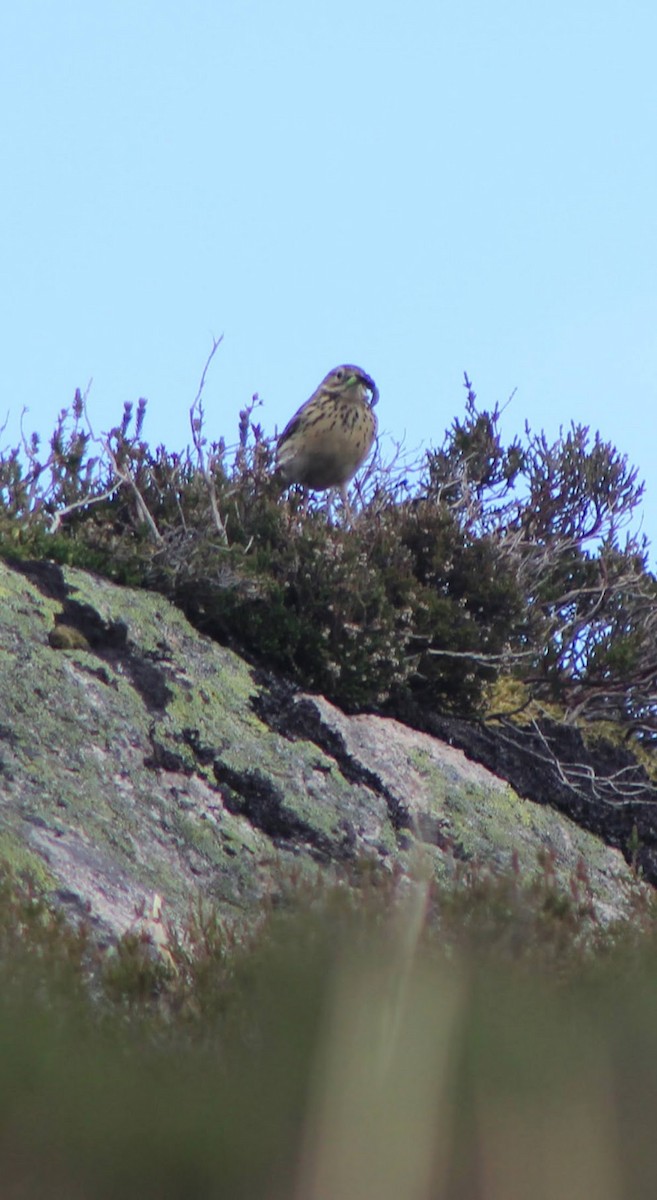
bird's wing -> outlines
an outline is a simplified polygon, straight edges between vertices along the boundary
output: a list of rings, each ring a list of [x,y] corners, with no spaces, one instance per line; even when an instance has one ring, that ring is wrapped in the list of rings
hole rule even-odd
[[[300,409],[290,420],[278,438],[277,443],[278,448],[282,446],[285,441],[294,434],[302,423],[302,409]]]

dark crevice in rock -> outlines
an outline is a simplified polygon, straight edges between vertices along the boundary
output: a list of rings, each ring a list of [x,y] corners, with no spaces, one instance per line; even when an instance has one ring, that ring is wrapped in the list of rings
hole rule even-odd
[[[468,757],[507,781],[519,796],[556,808],[577,823],[623,853],[627,861],[635,865],[650,883],[657,884],[657,789],[651,787],[648,775],[627,748],[598,740],[593,751],[588,747],[578,728],[545,719],[534,729],[491,727],[480,722],[442,715],[409,703],[394,707],[390,714],[408,725],[461,749]],[[616,802],[604,797],[605,781],[619,774],[628,790],[625,797],[620,790]],[[630,786],[642,784],[643,793],[641,802],[632,801]]]
[[[55,626],[76,630],[86,641],[89,650],[111,666],[119,664],[150,711],[164,711],[173,695],[166,682],[166,676],[159,663],[168,661],[170,654],[164,643],[157,652],[139,653],[128,637],[128,627],[124,621],[105,621],[93,606],[71,598],[72,587],[67,584],[60,565],[49,562],[11,559],[7,561],[9,566],[25,576],[49,599],[57,600],[63,607],[55,617]]]
[[[124,669],[128,675],[132,684],[141,697],[146,707],[151,710],[162,712],[166,709],[169,702],[173,697],[173,693],[167,685],[164,672],[147,659],[145,655],[136,654],[130,646],[129,652],[121,659]]]
[[[60,888],[50,892],[50,898],[62,905],[77,910],[78,916],[85,919],[89,919],[89,907],[88,902],[83,901],[78,893],[70,889]]]
[[[186,727],[181,730],[180,741],[189,747],[200,766],[207,766],[213,763],[217,756],[217,748],[201,742],[199,730],[194,728]]]
[[[147,708],[153,711],[164,711],[173,695],[166,681],[166,675],[159,664],[169,660],[168,648],[164,646],[157,652],[151,651],[140,653],[128,637],[128,626],[122,621],[104,621],[91,605],[68,599],[63,602],[62,612],[55,617],[56,625],[65,625],[75,628],[85,637],[92,652],[112,666],[119,663]]]
[[[4,559],[7,566],[30,580],[47,599],[63,602],[69,594],[70,588],[66,582],[61,566],[52,561],[30,560],[23,560],[9,556]]]
[[[0,723],[0,742],[6,743],[11,750],[15,750],[19,744],[19,740],[11,727]],[[14,781],[14,774],[0,753],[0,776],[10,783]]]
[[[266,776],[256,769],[237,771],[217,758],[213,765],[214,774],[226,808],[233,814],[245,816],[253,826],[259,829],[273,840],[275,844],[288,842],[305,843],[312,847],[315,857],[324,862],[350,856],[350,839],[346,834],[341,846],[285,807],[283,794]]]
[[[13,729],[10,726],[0,723],[0,741],[6,742],[11,749],[16,749],[19,744],[19,740]]]
[[[104,621],[93,606],[71,599],[64,599],[61,612],[55,616],[55,626],[64,625],[75,629],[82,634],[93,652],[116,651],[120,654],[126,653],[128,645],[128,627],[123,621]]]
[[[153,728],[149,732],[149,739],[151,746],[151,755],[144,758],[144,766],[150,769],[159,769],[167,772],[178,773],[189,776],[193,775],[193,771],[185,761],[181,755],[173,751],[157,740]]]
[[[252,706],[258,717],[273,731],[292,741],[302,740],[312,742],[334,760],[342,775],[348,782],[365,786],[385,801],[392,826],[397,831],[412,828],[412,819],[407,809],[383,783],[376,773],[363,766],[347,749],[343,737],[324,722],[318,709],[310,699],[297,699],[299,692],[294,686],[266,672],[256,672],[256,681],[262,688],[252,699]]]
[[[94,668],[88,667],[83,663],[79,663],[79,670],[83,673],[91,677],[96,679],[103,684],[116,690],[118,686],[116,679],[112,678],[105,667]]]

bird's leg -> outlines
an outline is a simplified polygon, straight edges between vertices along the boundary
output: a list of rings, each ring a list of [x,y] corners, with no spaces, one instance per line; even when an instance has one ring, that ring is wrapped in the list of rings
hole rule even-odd
[[[345,514],[345,523],[349,526],[352,522],[352,512],[349,500],[347,486],[343,484],[339,489]]]
[[[328,525],[333,523],[333,489],[329,489],[326,491],[325,508]]]

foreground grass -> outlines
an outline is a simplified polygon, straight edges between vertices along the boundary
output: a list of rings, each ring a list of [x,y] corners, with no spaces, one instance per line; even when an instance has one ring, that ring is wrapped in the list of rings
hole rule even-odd
[[[657,941],[650,903],[623,929],[601,930],[582,897],[558,895],[546,875],[528,886],[513,880],[470,879],[450,893],[431,893],[420,884],[403,894],[365,882],[357,905],[348,889],[295,893],[287,904],[264,915],[259,930],[242,940],[198,910],[184,936],[159,957],[137,937],[101,954],[83,932],[75,933],[12,879],[0,893],[0,1167],[2,1200],[118,1198],[288,1200],[516,1200],[652,1198],[657,1167],[653,1114],[657,1091]]]

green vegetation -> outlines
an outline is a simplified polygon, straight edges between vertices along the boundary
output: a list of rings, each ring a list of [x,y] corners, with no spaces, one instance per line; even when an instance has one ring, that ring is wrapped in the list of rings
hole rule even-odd
[[[0,889],[0,1152],[4,1197],[13,1198],[195,1198],[341,1200],[344,1196],[452,1200],[536,1195],[546,1199],[601,1194],[613,1200],[651,1195],[657,1163],[652,1124],[657,1067],[654,1007],[657,1000],[657,949],[654,907],[649,902],[622,928],[602,929],[592,917],[582,880],[560,895],[546,865],[533,882],[471,874],[448,891],[363,877],[359,888],[290,887],[288,903],[262,915],[258,929],[242,939],[201,909],[191,916],[186,931],[157,953],[145,938],[130,934],[116,948],[102,953],[84,931],[74,932],[13,878]]]
[[[576,424],[552,444],[532,431],[504,446],[497,411],[481,411],[468,380],[464,418],[456,419],[439,449],[430,448],[417,463],[372,461],[355,499],[353,520],[333,519],[323,495],[307,501],[297,488],[285,494],[274,470],[273,447],[254,418],[257,402],[240,414],[237,443],[207,442],[200,391],[191,413],[193,446],[182,453],[150,448],[143,437],[146,402],[126,406],[121,423],[94,440],[87,423],[85,399],[77,392],[71,412],[63,411],[43,458],[37,437],[0,455],[0,554],[51,558],[106,573],[116,580],[158,589],[179,604],[199,628],[352,711],[364,708],[402,712],[408,702],[443,713],[486,715],[491,686],[505,679],[523,687],[518,723],[546,710],[564,720],[618,726],[622,737],[650,748],[655,734],[654,697],[657,669],[653,621],[656,581],[647,568],[647,543],[628,532],[643,494],[635,473],[616,449]]]
[[[621,927],[604,927],[594,918],[584,870],[561,892],[547,858],[534,879],[494,878],[473,869],[448,887],[373,876],[369,864],[351,864],[347,888],[297,882],[248,934],[222,926],[209,908],[154,945],[138,932],[103,950],[85,929],[71,930],[16,874],[0,888],[0,1155],[3,1198],[114,1198],[377,1199],[498,1200],[652,1197],[657,1162],[651,1119],[657,1084],[657,929],[651,896]],[[511,742],[525,732],[530,757],[544,775],[549,731],[582,729],[603,762],[613,741],[632,761],[609,766],[602,803],[650,795],[656,719],[655,580],[647,568],[646,543],[629,533],[643,490],[617,450],[575,425],[552,444],[530,431],[504,446],[497,411],[480,411],[469,381],[465,414],[418,463],[373,461],[348,519],[333,517],[324,499],[282,492],[269,443],[250,408],[240,414],[237,444],[207,443],[200,391],[192,410],[192,448],[179,455],[143,440],[144,403],[98,440],[90,434],[82,395],[60,419],[43,458],[37,437],[0,455],[0,554],[55,559],[162,592],[180,606],[197,627],[347,708],[473,717]],[[633,861],[640,862],[645,829],[631,811]]]

